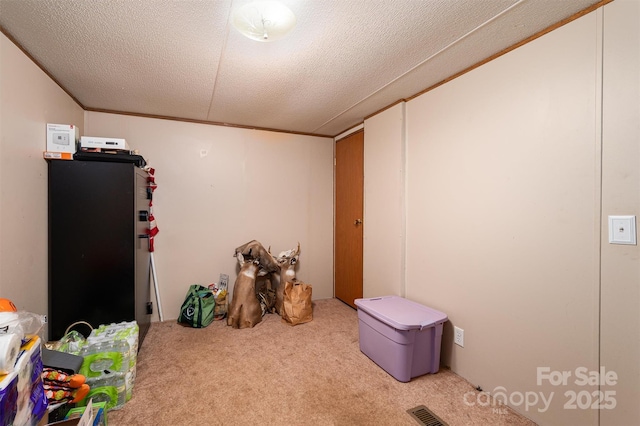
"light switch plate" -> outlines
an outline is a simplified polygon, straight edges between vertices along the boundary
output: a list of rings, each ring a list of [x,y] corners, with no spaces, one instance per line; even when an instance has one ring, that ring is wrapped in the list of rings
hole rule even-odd
[[[635,216],[608,216],[609,230],[609,244],[619,244],[636,245],[636,229]]]

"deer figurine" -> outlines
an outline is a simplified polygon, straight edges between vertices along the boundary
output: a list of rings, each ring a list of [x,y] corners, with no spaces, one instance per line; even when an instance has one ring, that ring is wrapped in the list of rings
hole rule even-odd
[[[272,272],[279,271],[280,268],[278,262],[273,257],[270,252],[265,249],[259,241],[253,240],[245,244],[236,248],[234,256],[236,256],[241,253],[246,261],[247,258],[255,259],[259,259],[260,265],[267,273]]]
[[[236,328],[252,328],[262,320],[262,309],[255,293],[255,286],[256,278],[260,275],[264,275],[277,270],[278,265],[268,251],[258,242],[254,240],[240,247],[236,248],[235,255],[240,266],[240,270],[236,279],[230,306],[228,312],[227,325]]]
[[[296,279],[295,269],[299,258],[300,250],[300,244],[298,243],[297,248],[282,252],[277,256],[276,260],[280,268],[279,281],[276,293],[276,301],[275,310],[282,316],[285,283],[288,281],[293,283]]]

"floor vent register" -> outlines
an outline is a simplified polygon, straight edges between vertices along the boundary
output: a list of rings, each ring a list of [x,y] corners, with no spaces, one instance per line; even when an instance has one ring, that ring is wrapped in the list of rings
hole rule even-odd
[[[438,417],[426,407],[423,404],[414,408],[407,410],[407,413],[417,421],[420,425],[429,426],[447,426],[447,424]]]

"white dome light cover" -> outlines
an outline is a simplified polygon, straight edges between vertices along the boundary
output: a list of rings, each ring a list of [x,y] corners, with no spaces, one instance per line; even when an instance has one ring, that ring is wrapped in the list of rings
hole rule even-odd
[[[239,8],[234,12],[232,22],[235,28],[250,39],[262,42],[271,42],[282,38],[288,34],[296,25],[296,18],[292,11],[282,4],[276,1],[268,0],[249,3]]]

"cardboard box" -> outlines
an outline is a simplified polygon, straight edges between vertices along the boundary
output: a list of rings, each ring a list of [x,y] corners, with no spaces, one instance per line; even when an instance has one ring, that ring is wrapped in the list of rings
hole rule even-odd
[[[76,153],[76,146],[80,138],[77,126],[65,124],[55,124],[47,123],[47,141],[46,150],[50,152],[59,152]]]

